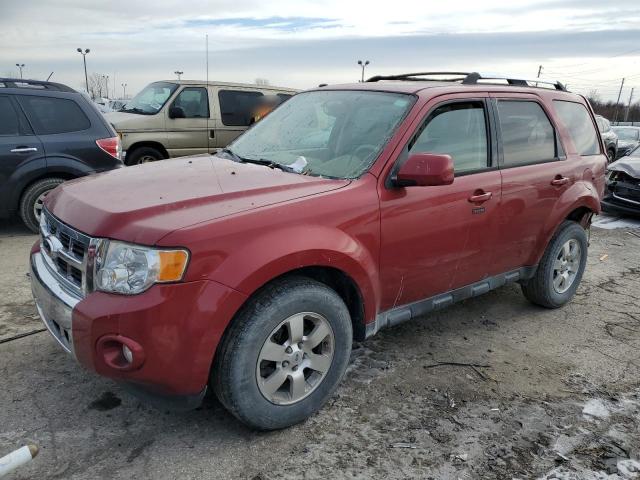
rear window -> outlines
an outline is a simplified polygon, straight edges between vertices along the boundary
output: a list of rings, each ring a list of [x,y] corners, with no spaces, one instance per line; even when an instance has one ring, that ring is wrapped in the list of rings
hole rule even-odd
[[[261,98],[263,93],[255,91],[227,90],[220,90],[218,95],[219,97],[222,123],[227,126],[249,126],[252,118]]]
[[[554,130],[546,114],[538,103],[530,101],[501,101],[498,104],[499,123],[501,132],[504,160],[504,166],[509,167],[539,163],[552,160],[556,157],[556,144]]]
[[[41,135],[67,133],[86,130],[91,127],[91,123],[85,114],[74,100],[50,97],[32,96],[21,96],[18,97],[21,104],[26,111],[27,115],[34,128],[36,134]]]
[[[583,104],[566,101],[554,100],[554,105],[559,117],[568,130],[578,154],[584,156],[601,154],[597,135],[598,134],[587,109]]]
[[[0,136],[16,136],[20,134],[20,127],[18,117],[9,97],[4,96],[0,96]]]

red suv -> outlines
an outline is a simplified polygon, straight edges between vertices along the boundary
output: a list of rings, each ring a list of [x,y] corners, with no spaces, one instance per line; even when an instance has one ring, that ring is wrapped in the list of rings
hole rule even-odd
[[[599,209],[604,187],[606,156],[592,110],[584,97],[567,92],[561,83],[489,78],[476,74],[423,74],[376,77],[359,84],[322,87],[296,95],[218,153],[129,168],[65,183],[47,196],[41,220],[41,239],[31,251],[31,286],[42,319],[59,344],[89,370],[123,382],[138,392],[185,406],[198,405],[209,384],[222,402],[238,419],[258,429],[276,429],[299,423],[321,407],[338,386],[348,364],[353,339],[362,340],[383,329],[512,282],[519,282],[527,299],[551,309],[565,305],[575,293],[585,269],[590,219]]]

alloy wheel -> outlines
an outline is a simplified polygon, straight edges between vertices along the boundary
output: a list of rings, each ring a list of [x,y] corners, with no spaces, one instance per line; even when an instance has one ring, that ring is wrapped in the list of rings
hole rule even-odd
[[[277,405],[288,405],[296,403],[310,395],[323,381],[332,365],[335,341],[333,330],[326,318],[317,313],[303,312],[291,316],[283,321],[275,328],[264,342],[259,355],[256,368],[256,377],[259,390],[268,401]]]
[[[34,215],[37,221],[39,222],[44,203],[44,200],[47,195],[50,191],[51,190],[46,190],[46,191],[39,195],[34,203],[33,210]]]
[[[575,239],[569,239],[560,249],[553,265],[553,286],[555,291],[559,294],[565,293],[573,284],[578,273],[582,257],[582,250],[579,242]]]

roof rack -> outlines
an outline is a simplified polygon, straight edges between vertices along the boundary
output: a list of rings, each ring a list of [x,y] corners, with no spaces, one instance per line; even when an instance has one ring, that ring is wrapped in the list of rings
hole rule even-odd
[[[526,79],[494,74],[481,74],[477,72],[419,72],[385,76],[380,75],[369,78],[365,82],[376,82],[384,80],[426,81],[443,82],[459,82],[465,85],[471,85],[480,84],[479,80],[502,80],[506,81],[508,85],[530,87],[537,87],[539,83],[561,91],[567,91],[566,87],[559,81],[542,79]],[[450,78],[428,78],[431,77],[444,77]]]
[[[58,83],[45,81],[25,79],[5,78],[0,77],[0,88],[27,88],[44,90],[43,89],[55,91],[70,92],[75,92],[75,90],[65,85]]]

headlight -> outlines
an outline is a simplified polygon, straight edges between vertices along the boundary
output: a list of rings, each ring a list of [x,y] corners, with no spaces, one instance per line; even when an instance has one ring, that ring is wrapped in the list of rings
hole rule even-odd
[[[140,293],[146,290],[155,283],[162,283],[180,281],[186,269],[189,255],[186,250],[173,249],[168,250],[139,246],[116,241],[106,241],[98,251],[96,258],[94,283],[97,290],[112,293],[127,294],[131,295]]]

